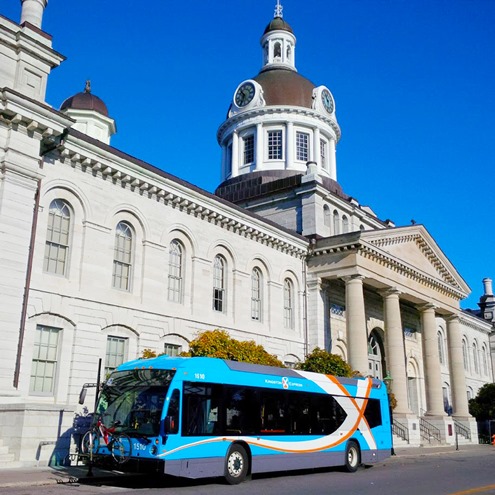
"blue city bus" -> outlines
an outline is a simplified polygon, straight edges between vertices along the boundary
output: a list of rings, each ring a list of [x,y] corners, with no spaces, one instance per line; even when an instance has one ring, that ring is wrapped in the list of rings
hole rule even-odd
[[[391,455],[391,422],[387,391],[383,381],[371,378],[339,378],[323,374],[202,357],[191,358],[159,356],[151,359],[140,359],[122,364],[110,376],[102,388],[95,414],[107,426],[131,439],[129,462],[119,466],[119,470],[152,471],[180,477],[195,478],[223,476],[231,484],[240,483],[252,474],[259,473],[336,466],[342,466],[352,473],[362,464],[373,464]]]

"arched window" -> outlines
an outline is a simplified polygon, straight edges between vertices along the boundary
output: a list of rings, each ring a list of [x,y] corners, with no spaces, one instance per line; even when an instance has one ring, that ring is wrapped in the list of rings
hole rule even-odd
[[[347,217],[347,216],[344,215],[342,218],[342,221],[343,233],[348,233],[349,231],[349,221]]]
[[[226,261],[222,256],[218,255],[214,258],[213,269],[213,310],[220,312],[225,312],[226,306]]]
[[[281,46],[280,42],[276,42],[274,45],[274,61],[280,61],[281,59]]]
[[[128,291],[130,290],[132,266],[133,234],[130,225],[125,222],[120,222],[116,227],[114,251],[112,286],[115,288]]]
[[[475,374],[479,374],[479,365],[478,348],[476,342],[474,342],[472,346],[473,362],[474,372]]]
[[[333,227],[334,231],[333,234],[336,235],[340,234],[340,227],[339,214],[337,210],[334,210],[333,213]]]
[[[443,333],[440,331],[437,332],[438,349],[439,359],[440,363],[444,365],[446,364],[445,355],[445,349]]]
[[[463,359],[464,369],[469,372],[468,350],[467,347],[467,343],[465,339],[463,339],[462,342],[462,347]]]
[[[381,379],[383,378],[382,361],[382,355],[380,345],[374,331],[372,332],[368,340],[368,350],[369,370],[369,375],[375,378]]]
[[[168,286],[168,301],[182,303],[183,275],[183,246],[179,241],[174,240],[170,243],[169,252],[169,263]]]
[[[69,207],[67,203],[59,198],[50,203],[46,240],[44,259],[44,271],[60,275],[66,275],[68,260],[71,215]]]
[[[330,210],[328,206],[329,205],[324,205],[323,209],[324,221],[324,226],[330,228],[331,226],[331,217]]]
[[[262,274],[258,268],[254,268],[252,272],[251,279],[251,319],[257,321],[261,321],[262,312]]]
[[[483,345],[482,348],[482,352],[483,368],[483,372],[484,376],[488,376],[488,366],[487,349],[485,345]]]
[[[284,328],[290,329],[294,329],[294,290],[292,282],[290,279],[286,278],[284,281]]]

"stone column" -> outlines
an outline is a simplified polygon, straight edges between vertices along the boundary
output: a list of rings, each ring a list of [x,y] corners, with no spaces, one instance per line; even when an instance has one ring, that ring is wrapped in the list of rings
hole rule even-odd
[[[366,324],[363,287],[363,276],[357,275],[344,277],[345,284],[346,306],[346,322],[347,344],[349,363],[353,369],[358,371],[364,376],[369,375],[368,352],[368,338]]]
[[[285,159],[285,169],[291,169],[293,165],[294,161],[294,128],[292,122],[287,122],[286,127],[286,147],[284,159]]]
[[[387,350],[386,361],[388,365],[388,370],[392,378],[391,387],[397,401],[397,405],[394,412],[406,414],[411,412],[408,403],[407,378],[406,370],[404,345],[399,296],[400,292],[395,289],[391,289],[382,292],[381,294],[384,300],[384,314]]]
[[[424,364],[427,410],[426,414],[430,416],[445,416],[443,400],[441,374],[438,348],[437,329],[435,317],[435,310],[433,304],[426,304],[420,308],[423,333],[423,346]]]
[[[319,170],[324,169],[325,165],[321,160],[320,147],[320,132],[319,128],[313,128],[313,146],[309,148],[311,152],[310,155],[310,160],[314,161],[317,163]]]
[[[255,166],[255,170],[263,169],[264,146],[264,142],[263,127],[261,123],[256,124],[256,135],[255,142],[256,146],[255,151],[256,149],[256,156],[255,158],[256,162]]]
[[[330,177],[334,180],[337,181],[337,177],[336,154],[336,145],[335,140],[331,138],[329,141],[329,148],[328,152],[329,168]]]
[[[232,146],[231,169],[231,177],[237,177],[239,173],[239,137],[237,131],[234,131],[232,135]]]
[[[465,418],[470,416],[468,405],[463,353],[462,350],[462,337],[461,333],[460,320],[458,315],[454,315],[447,319],[448,346],[449,350],[449,357],[453,402],[453,415],[457,417],[461,417]]]

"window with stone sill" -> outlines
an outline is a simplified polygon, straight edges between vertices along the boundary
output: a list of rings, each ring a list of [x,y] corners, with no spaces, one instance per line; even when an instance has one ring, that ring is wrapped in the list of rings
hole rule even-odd
[[[258,268],[254,268],[252,272],[251,279],[251,319],[255,321],[261,321],[262,315],[262,274]]]
[[[130,289],[132,269],[133,245],[133,234],[130,225],[125,222],[121,222],[116,226],[114,249],[114,256],[112,280],[112,287],[119,289],[129,291]]]
[[[168,301],[180,303],[182,302],[183,279],[183,254],[184,252],[182,244],[178,240],[174,240],[170,243],[169,256],[168,292]]]
[[[213,266],[213,310],[219,312],[225,312],[226,308],[225,306],[226,302],[226,263],[225,259],[221,256],[217,255],[214,259]]]
[[[45,272],[60,275],[66,275],[69,250],[69,244],[71,221],[71,215],[69,207],[67,203],[59,198],[50,203],[46,238],[44,260],[43,268]]]
[[[37,325],[36,329],[31,370],[30,385],[30,392],[35,394],[52,395],[54,390],[58,367],[59,344],[61,339],[62,329],[41,325]]]

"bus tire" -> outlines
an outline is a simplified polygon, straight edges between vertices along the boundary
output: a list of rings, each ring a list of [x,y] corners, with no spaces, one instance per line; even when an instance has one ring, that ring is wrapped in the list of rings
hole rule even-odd
[[[352,473],[357,471],[361,463],[361,458],[359,445],[354,441],[350,440],[347,444],[345,454],[345,470]]]
[[[225,478],[228,483],[232,485],[238,484],[242,482],[246,479],[248,473],[249,461],[247,453],[245,448],[238,444],[233,444],[229,450],[225,462]]]

